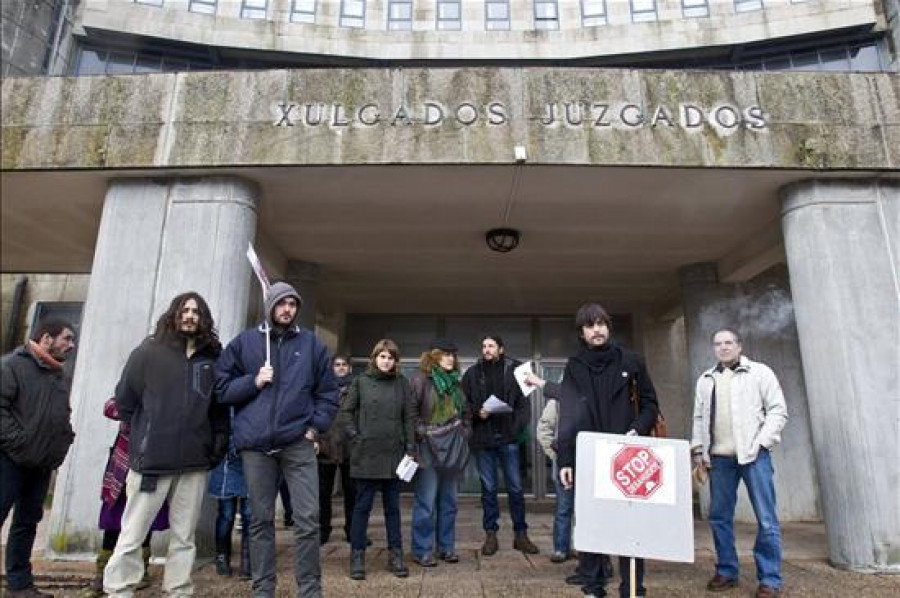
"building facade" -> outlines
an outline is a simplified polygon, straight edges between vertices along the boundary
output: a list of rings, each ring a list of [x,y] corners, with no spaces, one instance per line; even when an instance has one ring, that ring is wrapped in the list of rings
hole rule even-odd
[[[127,356],[174,294],[192,287],[208,297],[225,340],[258,316],[259,296],[243,253],[252,241],[271,275],[294,282],[304,297],[303,318],[332,346],[363,360],[377,338],[395,337],[409,369],[432,336],[451,336],[460,345],[465,364],[476,359],[482,333],[500,333],[515,357],[531,359],[546,376],[557,376],[576,343],[572,314],[583,301],[598,300],[615,313],[615,335],[645,354],[675,435],[689,435],[693,379],[712,362],[709,336],[720,325],[742,330],[747,354],[774,367],[786,391],[791,419],[775,458],[780,513],[785,520],[825,520],[832,563],[861,570],[890,571],[900,569],[900,473],[897,469],[900,401],[900,81],[896,73],[897,3],[865,1],[449,0],[86,0],[60,5],[62,32],[41,67],[21,68],[23,52],[4,49],[4,73],[2,86],[2,265],[5,300],[22,276],[82,290],[84,304],[72,402],[79,436],[58,477],[51,521],[52,549],[78,553],[96,547],[96,490],[111,428],[99,415]],[[531,445],[528,486],[537,497],[551,490],[540,453]]]

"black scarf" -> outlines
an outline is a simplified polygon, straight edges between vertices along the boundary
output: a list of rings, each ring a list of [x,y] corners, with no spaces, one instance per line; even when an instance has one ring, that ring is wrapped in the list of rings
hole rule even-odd
[[[606,429],[610,419],[609,410],[614,388],[620,375],[623,354],[620,346],[610,340],[600,347],[595,348],[584,345],[577,355],[568,362],[566,374],[574,379],[577,390],[591,400],[594,405],[598,407],[597,411],[600,417],[598,432]]]

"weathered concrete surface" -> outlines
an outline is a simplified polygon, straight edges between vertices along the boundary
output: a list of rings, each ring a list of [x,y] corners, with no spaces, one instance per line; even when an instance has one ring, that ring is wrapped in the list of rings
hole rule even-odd
[[[66,78],[15,78],[2,81],[2,167],[8,170],[74,168],[147,168],[251,165],[512,163],[514,146],[526,146],[529,164],[556,164],[825,169],[896,169],[900,144],[900,77],[895,74],[705,72],[527,68],[463,68],[455,69],[349,69],[192,73]],[[553,105],[555,119],[550,123],[548,105]]]
[[[349,547],[339,538],[333,538],[323,549],[324,594],[326,598],[441,597],[535,597],[580,597],[581,589],[563,584],[563,578],[574,571],[574,561],[558,565],[549,562],[552,522],[552,501],[528,502],[529,535],[541,549],[542,554],[525,556],[511,549],[512,534],[505,518],[499,536],[502,550],[491,558],[481,557],[477,552],[483,539],[480,522],[481,510],[477,497],[461,499],[457,533],[461,563],[454,565],[443,564],[427,571],[410,562],[410,578],[400,580],[386,571],[385,532],[380,508],[374,508],[369,529],[374,545],[367,553],[367,581],[357,582],[349,580]],[[789,523],[784,526],[784,562],[785,596],[796,598],[895,598],[900,592],[900,576],[865,575],[829,567],[826,561],[825,532],[821,523]],[[704,521],[695,524],[695,564],[648,562],[646,581],[649,596],[656,598],[692,598],[715,595],[704,592],[704,587],[714,568],[714,551],[709,530]],[[49,561],[36,555],[35,564],[39,586],[52,589],[58,597],[75,598],[92,573],[93,562]],[[196,597],[251,597],[250,583],[216,576],[212,563],[206,560],[195,570]],[[750,597],[757,587],[752,555],[755,526],[738,524],[736,528],[738,550],[741,563],[741,589],[723,594],[729,598]],[[278,598],[297,596],[292,571],[292,531],[277,527],[278,559]],[[151,568],[152,586],[137,595],[148,598],[161,598],[162,568],[157,564]],[[405,543],[409,536],[410,501],[404,498],[401,509]],[[616,595],[617,580],[608,586],[611,597]],[[334,512],[342,513],[337,497]]]
[[[99,544],[97,525],[100,486],[109,446],[115,435],[115,424],[102,416],[103,403],[112,396],[122,368],[130,352],[145,337],[176,294],[190,290],[198,291],[209,303],[221,338],[226,342],[245,325],[251,275],[244,254],[255,233],[257,190],[253,184],[241,179],[208,177],[192,179],[170,179],[165,182],[144,179],[114,181],[108,189],[83,316],[79,351],[71,397],[73,423],[77,438],[64,464],[58,472],[49,527],[50,548],[61,553],[94,550]]]
[[[715,364],[711,340],[712,333],[723,327],[734,327],[743,335],[743,352],[751,359],[765,363],[774,370],[785,395],[789,416],[780,444],[772,450],[779,519],[783,521],[820,521],[819,489],[810,430],[809,410],[787,270],[783,265],[775,267],[745,283],[725,284],[718,283],[715,263],[688,265],[681,269],[682,295],[685,316],[692,398],[697,379],[702,372]],[[738,520],[756,522],[746,491],[740,490],[736,516]],[[704,514],[709,508],[708,486],[701,494],[701,503]]]
[[[897,459],[900,449],[900,237],[900,186],[893,181],[812,181],[785,188],[782,220],[809,404],[810,417],[829,539],[829,557],[837,565],[860,569],[900,571],[900,470]]]

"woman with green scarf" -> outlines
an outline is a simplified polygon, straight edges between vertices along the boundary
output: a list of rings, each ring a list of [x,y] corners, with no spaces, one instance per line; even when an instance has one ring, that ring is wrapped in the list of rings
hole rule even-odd
[[[457,511],[457,497],[463,467],[447,469],[436,462],[433,446],[428,440],[429,433],[448,430],[461,434],[466,441],[471,434],[471,415],[466,408],[466,402],[460,387],[460,376],[456,344],[446,339],[435,339],[420,360],[420,371],[411,381],[413,398],[417,406],[416,439],[418,443],[418,456],[419,468],[415,475],[416,490],[412,518],[412,541],[413,561],[424,567],[436,566],[435,551],[438,558],[451,564],[460,561],[455,549],[455,527]],[[467,451],[466,443],[462,442],[461,448]]]

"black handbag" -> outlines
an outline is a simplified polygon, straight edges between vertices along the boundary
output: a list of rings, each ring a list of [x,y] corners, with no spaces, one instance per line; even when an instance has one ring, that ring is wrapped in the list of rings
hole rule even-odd
[[[426,433],[426,439],[432,454],[432,466],[437,470],[447,472],[461,472],[465,469],[469,459],[470,453],[461,418],[454,418],[445,423],[428,429]]]

